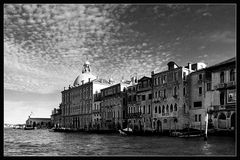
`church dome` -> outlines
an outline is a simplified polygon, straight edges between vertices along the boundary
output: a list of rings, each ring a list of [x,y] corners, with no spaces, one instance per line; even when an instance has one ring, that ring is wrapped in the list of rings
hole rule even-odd
[[[95,76],[89,72],[81,74],[78,76],[77,77],[74,82],[73,85],[74,86],[81,85],[82,84],[82,80],[84,84],[85,83],[89,82],[89,78],[91,82],[92,80],[96,79],[96,76]]]
[[[90,65],[90,63],[91,62],[87,61],[83,64],[88,65]]]
[[[83,66],[82,74],[79,75],[75,80],[73,84],[73,86],[81,85],[82,83],[83,80],[83,83],[86,83],[95,79],[96,79],[96,75],[95,77],[91,72],[90,67],[90,63],[87,61],[86,61]]]

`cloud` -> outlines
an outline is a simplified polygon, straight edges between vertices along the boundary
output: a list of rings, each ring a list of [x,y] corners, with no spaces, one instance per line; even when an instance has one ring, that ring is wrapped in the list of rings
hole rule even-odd
[[[100,77],[104,78],[112,76],[117,82],[123,75],[127,80],[132,73],[148,74],[157,67],[160,71],[170,59],[174,59],[174,55],[171,51],[179,47],[183,40],[183,35],[173,33],[177,30],[171,30],[171,25],[170,20],[178,22],[173,20],[183,13],[187,13],[191,12],[191,8],[179,5],[158,5],[142,6],[117,4],[101,4],[97,5],[79,4],[70,5],[64,4],[4,4],[4,88],[28,92],[49,93],[53,92],[71,84],[78,75],[81,74],[82,66],[87,57],[92,65],[92,71]],[[218,34],[208,37],[212,40],[224,40],[225,37],[230,41],[229,33],[222,34]],[[170,41],[173,36],[174,42]],[[162,16],[163,12],[166,15]]]
[[[236,41],[236,37],[234,33],[230,31],[218,32],[220,31],[213,33],[209,36],[209,40],[213,42],[217,42],[228,43],[235,43]]]

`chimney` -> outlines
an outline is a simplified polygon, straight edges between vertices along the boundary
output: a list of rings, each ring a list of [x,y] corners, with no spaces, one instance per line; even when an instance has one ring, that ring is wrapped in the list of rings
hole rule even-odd
[[[192,67],[191,63],[188,63],[188,69],[191,70],[193,69],[190,67]]]
[[[151,75],[154,75],[154,71],[153,72],[152,70]]]

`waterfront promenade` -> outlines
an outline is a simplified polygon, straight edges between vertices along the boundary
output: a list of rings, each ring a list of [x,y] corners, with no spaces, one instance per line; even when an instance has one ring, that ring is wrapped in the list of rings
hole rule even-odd
[[[151,156],[149,155],[160,156],[213,156],[228,156],[235,155],[235,138],[222,136],[221,137],[213,136],[208,136],[208,141],[204,141],[202,137],[190,138],[182,138],[163,136],[122,136],[118,134],[92,134],[81,132],[83,133],[70,133],[50,132],[47,130],[24,130],[4,129],[4,156],[76,156],[82,156],[86,155],[97,156],[101,156],[110,155],[108,156],[120,155]]]

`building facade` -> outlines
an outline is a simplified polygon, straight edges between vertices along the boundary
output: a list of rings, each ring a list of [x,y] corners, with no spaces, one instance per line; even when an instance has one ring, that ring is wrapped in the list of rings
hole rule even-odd
[[[207,91],[209,88],[207,87],[208,81],[206,78],[206,71],[205,69],[201,69],[191,73],[188,77],[188,90],[189,96],[188,94],[189,102],[189,109],[190,127],[193,128],[203,130],[205,129],[205,119],[207,112],[207,107],[209,107],[205,105],[205,100],[207,95]]]
[[[30,126],[40,128],[50,128],[51,126],[51,118],[31,118],[29,117],[26,122],[26,126]]]
[[[98,92],[94,94],[94,99],[92,111],[92,128],[95,130],[100,130],[101,122],[100,109],[102,100],[101,102],[101,93],[98,93]]]
[[[119,83],[115,83],[111,80],[108,81],[104,79],[98,78],[91,73],[89,61],[84,63],[81,75],[76,78],[73,85],[62,91],[62,102],[58,109],[54,109],[51,117],[54,125],[68,128],[84,130],[117,130],[129,127],[136,131],[148,131],[148,130],[160,132],[175,130],[180,130],[189,127],[203,130],[205,125],[205,117],[208,112],[209,116],[209,125],[219,130],[235,130],[236,114],[236,60],[233,58],[209,67],[202,63],[189,64],[186,66],[179,66],[174,62],[168,62],[168,70],[157,73],[152,72],[150,77],[143,76],[140,80],[136,76],[132,77],[131,81],[122,81]],[[33,121],[27,120],[27,124],[33,124]]]
[[[59,109],[54,108],[53,112],[52,110],[51,121],[51,125],[56,128],[60,128],[61,127],[62,117],[61,110],[62,112],[61,107],[58,108]],[[61,106],[61,104],[59,105]]]
[[[137,75],[136,73],[135,75],[131,77],[131,82],[130,86],[128,86],[126,91],[127,109],[127,126],[128,128],[132,128],[133,130],[137,130],[138,126],[137,122],[140,120],[141,120],[140,106],[137,103],[137,86],[138,82]]]
[[[135,126],[139,126],[137,128],[137,130],[142,131],[151,130],[152,128],[152,79],[153,78],[145,76],[138,80],[137,89],[137,106],[138,106],[135,111],[140,111],[140,120],[136,121],[137,125],[134,123]]]
[[[178,66],[175,62],[168,62],[168,70],[158,73],[152,73],[153,85],[153,127],[156,131],[161,132],[165,130],[180,130],[190,125],[189,112],[190,105],[189,102],[188,81],[187,76],[197,68],[205,67],[205,64],[200,65],[200,64],[193,64],[194,70],[190,63],[185,67]]]
[[[101,90],[102,101],[101,106],[101,124],[102,122],[101,129],[104,130],[116,130],[121,129],[126,126],[126,116],[127,112],[126,97],[126,89],[129,84],[128,82],[122,82],[117,84],[116,84],[109,87]]]
[[[92,108],[94,104],[94,101],[93,94],[97,92],[100,92],[101,89],[109,86],[110,84],[108,80],[97,78],[96,76],[92,75],[90,68],[90,64],[89,62],[85,62],[83,66],[82,73],[82,74],[77,77],[74,82],[72,88],[71,86],[66,90],[62,91],[62,108],[63,122],[62,126],[66,128],[89,130],[92,128]]]
[[[207,68],[206,71],[208,75],[209,83],[207,84],[209,89],[207,91],[207,95],[205,99],[205,104],[208,108],[209,114],[210,114],[210,118],[213,124],[215,129],[220,130],[234,130],[236,126],[236,83],[237,79],[236,74],[236,58],[232,58]]]

